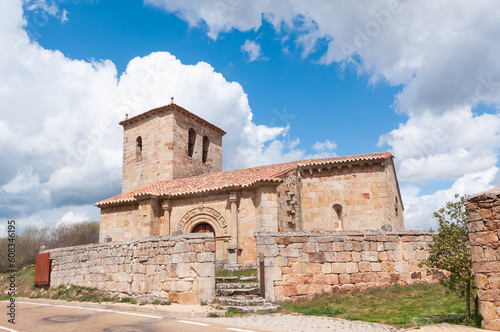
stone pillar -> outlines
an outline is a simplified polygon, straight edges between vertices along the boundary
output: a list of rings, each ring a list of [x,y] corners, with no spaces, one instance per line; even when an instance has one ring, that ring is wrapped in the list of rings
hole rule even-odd
[[[162,203],[162,207],[164,211],[164,221],[162,225],[160,227],[160,234],[158,235],[170,235],[170,227],[171,229],[170,222],[172,206],[170,200],[164,200]]]
[[[233,269],[239,269],[238,258],[238,251],[240,248],[238,244],[238,197],[237,192],[231,191],[229,195],[229,200],[231,207],[231,237],[230,244],[228,248],[228,254],[229,264],[228,268]]]
[[[500,244],[499,240],[500,236],[500,186],[489,191],[467,197],[466,200],[466,218],[468,225],[471,250],[472,266],[477,287],[481,314],[483,318],[482,327],[485,329],[500,331]]]

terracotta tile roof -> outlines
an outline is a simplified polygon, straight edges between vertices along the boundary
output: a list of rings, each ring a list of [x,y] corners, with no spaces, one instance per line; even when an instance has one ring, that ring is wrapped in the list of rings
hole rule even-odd
[[[170,104],[155,108],[150,110],[134,116],[119,122],[119,124],[123,126],[129,123],[149,117],[159,112],[171,110],[181,112],[202,122],[210,126],[218,131],[223,135],[227,134],[225,131],[211,123],[193,113],[174,103],[170,103]]]
[[[190,177],[156,182],[96,203],[95,205],[99,207],[103,207],[107,205],[137,201],[142,196],[146,196],[151,195],[163,197],[173,197],[191,194],[196,194],[218,190],[231,188],[235,189],[248,187],[260,182],[283,182],[280,176],[298,167],[317,166],[361,162],[376,160],[384,160],[393,156],[390,152],[384,152],[342,157],[303,160],[242,169],[202,174]]]

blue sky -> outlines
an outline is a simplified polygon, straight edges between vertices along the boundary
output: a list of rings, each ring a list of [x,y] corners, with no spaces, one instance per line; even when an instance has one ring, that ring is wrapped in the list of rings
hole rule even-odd
[[[52,226],[58,223],[98,218],[100,211],[91,204],[120,192],[122,128],[116,123],[127,113],[134,115],[169,102],[172,94],[178,104],[217,124],[228,132],[224,141],[224,169],[230,169],[312,157],[339,156],[390,150],[395,156],[404,203],[407,229],[436,227],[431,214],[454,195],[482,191],[499,184],[498,168],[500,80],[499,8],[494,1],[454,1],[409,3],[404,1],[283,1],[279,2],[230,0],[204,1],[193,0],[93,1],[11,0],[0,5],[1,64],[0,69],[0,153],[3,161],[0,171],[0,214],[3,219],[18,219],[22,225]]]

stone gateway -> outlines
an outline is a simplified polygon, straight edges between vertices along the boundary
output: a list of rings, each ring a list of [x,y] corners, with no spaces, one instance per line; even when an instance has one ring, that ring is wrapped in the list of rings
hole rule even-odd
[[[222,137],[226,134],[223,130],[173,103],[151,110],[120,122],[124,129],[122,193],[95,204],[101,209],[100,241],[130,241],[145,237],[210,232],[215,234],[216,264],[221,267],[236,268],[256,266],[256,232],[377,230],[392,231],[404,231],[403,207],[392,156],[389,152],[340,157],[296,161],[236,170],[222,171]]]

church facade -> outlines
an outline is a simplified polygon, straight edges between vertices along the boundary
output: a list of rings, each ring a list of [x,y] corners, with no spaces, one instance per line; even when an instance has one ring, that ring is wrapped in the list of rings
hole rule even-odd
[[[222,137],[226,134],[223,130],[179,106],[172,103],[120,121],[124,129],[122,193],[97,203],[101,210],[100,241],[122,241],[154,236],[204,232],[213,232],[216,240],[216,265],[232,268],[256,265],[256,253],[255,232],[359,230],[404,230],[403,207],[391,152],[375,153],[354,156],[304,160],[222,172]]]

